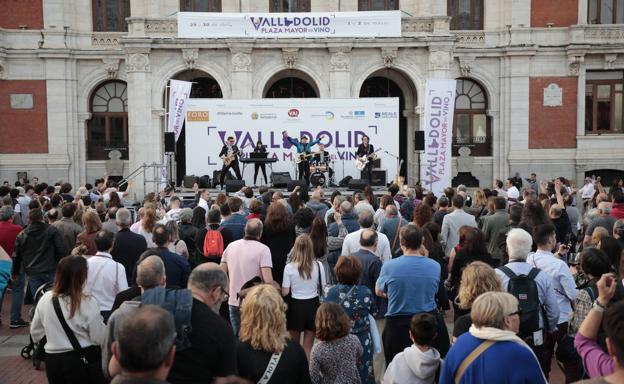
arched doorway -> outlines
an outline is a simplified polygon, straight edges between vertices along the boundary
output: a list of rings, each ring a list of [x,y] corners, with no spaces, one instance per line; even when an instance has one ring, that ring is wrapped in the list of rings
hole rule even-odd
[[[215,79],[205,72],[198,70],[190,70],[178,74],[171,79],[193,82],[191,90],[190,98],[222,98],[223,96],[220,85]],[[185,126],[184,124],[176,145],[175,159],[176,165],[176,184],[181,185],[183,178],[186,174],[186,149]],[[168,88],[165,92],[165,107],[168,111],[167,98]]]
[[[382,70],[374,73],[365,80],[360,89],[359,97],[399,97],[399,151],[398,156],[405,161],[399,172],[400,176],[408,177],[408,119],[402,114],[406,109],[406,96],[404,91],[398,83],[399,81],[404,84],[408,84],[408,80],[402,75],[393,71]],[[395,175],[388,175],[388,180],[392,180]],[[382,163],[381,168],[387,168]],[[412,110],[414,106],[410,106]]]
[[[263,98],[319,98],[319,91],[314,81],[306,73],[296,70],[286,70],[278,73],[271,77],[267,84],[263,93]]]

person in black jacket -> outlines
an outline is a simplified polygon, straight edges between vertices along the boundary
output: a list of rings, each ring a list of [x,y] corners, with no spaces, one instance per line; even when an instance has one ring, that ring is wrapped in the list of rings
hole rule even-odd
[[[255,163],[254,166],[254,185],[256,185],[257,175],[258,177],[259,170],[261,170],[264,177],[265,185],[268,184],[266,172],[266,164],[264,163]],[[267,149],[265,145],[263,145],[262,141],[258,140],[255,147],[254,148],[253,152],[256,153],[267,153]]]
[[[223,164],[220,175],[220,184],[223,188],[224,185],[225,177],[231,167],[233,169],[236,175],[237,179],[241,180],[242,178],[240,171],[239,165],[238,158],[240,151],[236,144],[235,138],[233,136],[229,136],[223,146],[218,156],[224,160],[228,157],[233,157],[233,159],[229,165]]]
[[[129,228],[132,224],[132,219],[128,210],[123,207],[116,212],[116,225],[120,228],[116,235],[111,253],[113,260],[122,264],[125,269],[127,281],[129,286],[135,285],[132,279],[132,272],[140,256],[147,248],[147,243],[145,237],[141,235],[132,232]]]
[[[44,216],[42,209],[31,209],[29,212],[29,225],[21,232],[17,235],[14,252],[15,256],[12,267],[12,278],[14,282],[22,268],[29,279],[29,284],[32,295],[34,296],[38,288],[42,285],[54,280],[56,265],[61,258],[67,256],[70,250],[67,249],[60,233],[56,228],[43,222]]]
[[[358,147],[356,154],[356,156],[360,157],[369,155],[374,152],[374,146],[369,143],[369,136],[362,136],[362,143]],[[372,185],[372,168],[373,166],[371,158],[366,165],[363,171],[366,175],[368,181],[368,185]]]

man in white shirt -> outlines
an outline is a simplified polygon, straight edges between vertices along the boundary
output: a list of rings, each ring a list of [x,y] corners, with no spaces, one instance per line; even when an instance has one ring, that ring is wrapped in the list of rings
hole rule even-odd
[[[464,199],[461,195],[457,195],[452,198],[453,211],[445,216],[444,215],[440,236],[440,242],[445,245],[445,254],[449,257],[452,250],[459,242],[459,229],[464,226],[478,227],[474,216],[468,213],[463,210],[464,203]]]
[[[210,209],[209,201],[210,199],[210,193],[207,189],[203,189],[205,190],[202,190],[199,197],[198,206],[203,208],[206,212],[206,215]]]
[[[165,216],[160,222],[164,224],[171,221],[179,222],[179,216],[181,209],[181,201],[179,197],[173,195],[169,202],[169,209],[165,215]],[[207,209],[206,213],[209,211]]]
[[[507,180],[506,178],[505,185],[506,189],[507,199],[511,201],[516,201],[519,199],[520,193],[516,186],[514,185],[513,180],[512,178],[508,178]]]
[[[116,296],[116,294],[128,288],[125,269],[123,265],[114,261],[110,253],[113,243],[113,234],[107,231],[100,231],[95,236],[94,241],[98,252],[87,259],[88,267],[88,275],[84,290],[85,293],[92,296],[97,302],[105,322],[108,318]]]
[[[358,216],[358,224],[360,225],[360,229],[349,234],[344,238],[341,255],[348,256],[354,254],[359,251],[361,247],[360,243],[361,233],[367,229],[371,229],[374,222],[374,216],[370,211],[364,210]],[[385,234],[381,233],[378,233],[377,245],[374,253],[383,261],[390,260],[392,257],[389,241]]]
[[[587,205],[588,202],[592,199],[595,192],[595,186],[593,181],[590,177],[586,177],[584,180],[584,185],[583,187],[579,189],[583,202],[583,208],[585,209]]]
[[[493,184],[493,190],[497,192],[497,196],[501,196],[507,198],[507,194],[505,190],[503,188],[503,183],[501,180],[497,179],[496,179]]]
[[[536,227],[533,239],[537,246],[537,251],[527,257],[527,263],[539,269],[549,275],[552,279],[552,285],[559,308],[559,318],[557,324],[557,330],[552,334],[547,334],[545,342],[545,361],[550,361],[554,352],[555,344],[558,344],[567,332],[568,328],[568,320],[573,311],[571,305],[577,295],[576,285],[573,277],[566,263],[559,256],[563,253],[567,253],[568,250],[565,245],[561,245],[557,253],[553,255],[552,251],[557,244],[556,237],[556,228],[551,224],[544,224]],[[548,372],[544,373],[548,378]]]

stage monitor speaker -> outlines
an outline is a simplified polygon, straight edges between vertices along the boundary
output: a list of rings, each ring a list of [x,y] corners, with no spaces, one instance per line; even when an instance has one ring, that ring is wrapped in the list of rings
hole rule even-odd
[[[386,186],[387,180],[387,170],[373,169],[372,174],[372,181],[371,186]],[[361,178],[366,180],[367,176],[365,172],[361,172]]]
[[[345,177],[339,181],[338,185],[340,186],[338,187],[347,187],[349,183],[353,178],[351,176],[347,176]]]
[[[173,132],[165,132],[164,135],[165,153],[174,153],[175,151],[175,133]]]
[[[287,188],[288,192],[292,192],[295,188],[296,186],[300,186],[300,190],[307,192],[308,188],[307,182],[304,180],[293,180],[288,184]]]
[[[210,176],[206,175],[204,175],[199,178],[199,184],[198,182],[199,188],[210,188],[211,186],[211,181]]]
[[[216,169],[213,173],[212,182],[213,180],[212,186],[215,187],[220,184],[221,171]],[[230,169],[228,172],[226,173],[225,180],[234,180],[235,178]]]
[[[241,190],[245,185],[245,184],[244,180],[240,180],[236,179],[234,180],[226,180],[225,183],[225,188],[226,192],[230,193],[231,192],[237,192]]]
[[[199,183],[199,179],[194,175],[187,175],[183,177],[183,184],[184,188],[193,188],[193,185],[196,183],[200,184]]]
[[[381,158],[377,158],[373,160],[372,159],[373,169],[381,168]]]
[[[351,190],[358,190],[362,191],[368,184],[368,180],[364,179],[351,179],[348,183],[348,189]]]
[[[424,131],[415,131],[414,134],[414,150],[417,151],[424,151],[425,149],[425,142]]]
[[[292,180],[289,172],[272,172],[270,176],[271,183],[274,188],[287,188],[288,184],[293,181]]]

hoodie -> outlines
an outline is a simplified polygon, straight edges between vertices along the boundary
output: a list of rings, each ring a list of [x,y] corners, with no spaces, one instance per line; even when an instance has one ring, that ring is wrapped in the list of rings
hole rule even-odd
[[[316,217],[320,217],[322,220],[325,216],[326,211],[327,213],[328,207],[325,203],[324,203],[320,201],[316,200],[311,200],[307,202],[306,207],[311,209],[314,213]]]
[[[425,384],[434,384],[436,373],[441,363],[440,353],[432,346],[428,351],[422,352],[417,346],[413,345],[404,349],[404,351],[396,355],[386,370],[383,380],[383,384],[414,384],[418,383]]]

